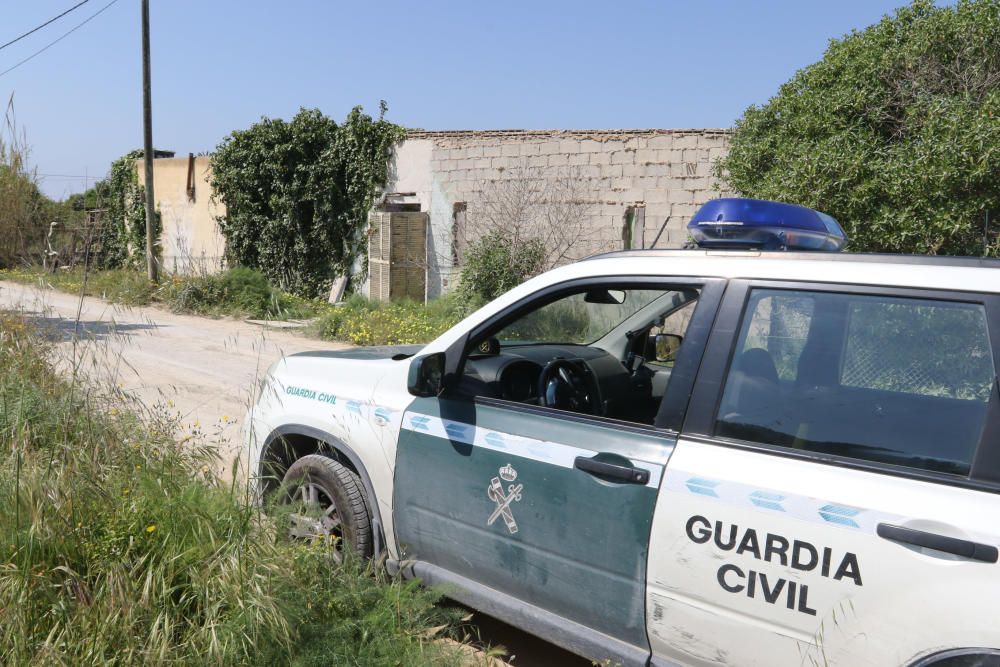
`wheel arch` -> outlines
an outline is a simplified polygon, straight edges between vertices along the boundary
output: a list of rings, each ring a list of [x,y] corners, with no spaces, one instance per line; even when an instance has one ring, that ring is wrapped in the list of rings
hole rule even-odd
[[[963,648],[940,651],[923,657],[911,663],[909,667],[986,667],[997,664],[1000,660],[1000,649],[980,647],[976,648]]]
[[[310,454],[323,454],[331,456],[357,474],[361,479],[368,501],[372,524],[374,555],[377,559],[387,550],[377,497],[369,475],[360,457],[349,445],[330,433],[303,424],[284,424],[273,430],[266,438],[262,448],[257,472],[262,499],[269,492],[277,488],[285,471],[296,460]]]

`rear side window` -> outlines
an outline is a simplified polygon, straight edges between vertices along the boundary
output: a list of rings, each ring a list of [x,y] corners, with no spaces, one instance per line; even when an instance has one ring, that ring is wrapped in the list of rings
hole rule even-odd
[[[944,301],[818,292],[758,289],[751,292],[716,421],[716,435],[800,449],[957,474],[967,475],[985,420],[986,408],[996,376],[983,305]]]
[[[900,299],[855,301],[849,304],[845,351],[840,378],[843,386],[893,391],[921,395],[987,401],[992,388],[993,368],[985,317],[982,306],[944,305]]]

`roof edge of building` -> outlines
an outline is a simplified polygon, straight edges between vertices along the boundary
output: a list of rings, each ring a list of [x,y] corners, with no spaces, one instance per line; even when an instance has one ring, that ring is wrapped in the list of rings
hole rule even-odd
[[[725,135],[730,134],[732,130],[724,128],[679,128],[673,129],[647,128],[645,129],[495,129],[487,130],[407,130],[406,139],[489,138],[502,138],[506,137],[517,138],[600,138],[648,136],[686,134],[708,134]]]

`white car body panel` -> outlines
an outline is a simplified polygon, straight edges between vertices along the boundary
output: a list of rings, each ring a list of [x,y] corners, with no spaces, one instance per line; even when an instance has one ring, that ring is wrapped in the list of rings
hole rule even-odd
[[[1000,598],[1000,583],[995,564],[982,563],[895,543],[875,535],[875,524],[882,521],[995,545],[1000,544],[1000,495],[689,441],[681,438],[670,460],[655,510],[647,582],[647,611],[653,653],[683,664],[716,665],[727,655],[739,665],[903,665],[934,648],[990,646],[997,642],[996,600]],[[824,546],[833,551],[828,576],[822,575],[822,562],[807,571],[783,565],[775,553],[769,561],[756,558],[749,549],[736,553],[747,528],[755,529],[762,552],[766,533],[814,545],[821,557]],[[718,582],[719,569],[727,564],[766,575],[774,587],[778,578],[798,584],[793,608],[801,602],[801,585],[807,585],[807,604],[817,615],[788,608],[787,584],[773,605],[765,601],[759,579],[752,599],[746,591],[726,592]],[[720,550],[713,539],[699,545],[686,536],[685,525],[693,515],[724,523],[723,544],[728,542],[730,524],[739,526],[736,548]],[[847,552],[857,555],[859,587],[851,576],[834,577]],[[840,514],[821,511],[832,506],[847,506],[856,528],[837,524]],[[766,498],[782,498],[777,504],[754,505],[751,489],[760,489]],[[731,569],[723,575],[731,588],[747,582]],[[812,559],[805,553],[799,561],[803,566]]]
[[[649,553],[646,598],[648,632],[654,660],[691,665],[830,665],[907,664],[925,654],[955,647],[998,647],[995,601],[1000,599],[1000,583],[995,564],[976,563],[901,545],[874,535],[875,523],[887,517],[897,524],[1000,546],[1000,495],[680,439],[666,467],[656,504]],[[280,427],[299,424],[328,434],[350,446],[367,473],[378,504],[389,557],[398,558],[392,511],[394,464],[402,417],[413,398],[406,390],[410,360],[342,358],[333,353],[286,357],[271,368],[260,401],[251,411],[245,431],[252,476],[260,471],[261,446]],[[686,256],[610,256],[574,263],[533,278],[477,311],[424,347],[420,355],[445,351],[478,324],[547,286],[582,278],[636,276],[761,279],[1000,293],[1000,272],[982,267],[840,260],[771,259],[756,253],[691,252]],[[693,515],[739,527],[739,536],[752,527],[761,540],[767,532],[832,550],[830,573],[806,570],[717,547],[712,539],[698,544],[686,535],[685,525]],[[787,598],[787,586],[773,605],[763,600],[759,589],[750,598],[745,587],[750,570],[797,585],[795,594]],[[821,518],[819,509],[830,504],[858,509],[852,528]],[[845,552],[855,554],[863,584],[857,585],[851,576],[835,578],[835,570]],[[780,512],[748,501],[754,489],[782,497]],[[692,477],[719,482],[714,496],[689,489]],[[729,586],[745,585],[739,593],[727,592],[718,582],[719,568],[727,564],[739,566],[742,578],[731,568],[723,577]],[[806,601],[802,601],[802,585],[809,587]],[[800,603],[817,614],[800,611]]]
[[[392,497],[393,465],[402,415],[412,398],[406,390],[408,363],[386,359],[375,360],[345,359],[328,356],[291,355],[281,360],[270,369],[265,387],[248,423],[253,425],[247,435],[251,474],[259,474],[261,466],[261,448],[275,429],[285,425],[303,425],[331,435],[349,446],[360,460],[372,483],[390,556],[397,557],[392,520]]]

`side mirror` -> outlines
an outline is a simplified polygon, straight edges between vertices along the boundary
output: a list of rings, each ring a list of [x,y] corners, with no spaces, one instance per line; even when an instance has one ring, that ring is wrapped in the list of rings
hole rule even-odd
[[[657,362],[670,362],[675,360],[677,353],[681,346],[683,340],[681,336],[674,334],[656,334],[654,340],[655,358]]]
[[[410,363],[408,377],[408,390],[411,395],[422,397],[432,397],[440,395],[443,385],[443,381],[446,355],[443,351],[437,353],[415,357]]]
[[[596,288],[587,291],[583,300],[587,303],[613,305],[621,305],[626,301],[627,293],[623,290],[612,290],[600,288]]]

